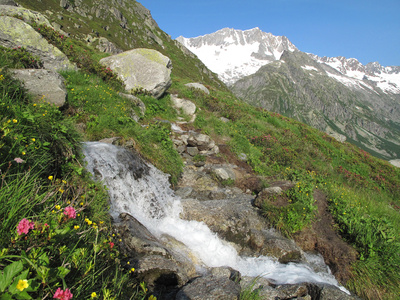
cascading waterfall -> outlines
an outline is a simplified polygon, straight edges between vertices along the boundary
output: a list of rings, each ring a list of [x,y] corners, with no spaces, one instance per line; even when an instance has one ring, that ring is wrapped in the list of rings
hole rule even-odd
[[[292,284],[306,282],[318,282],[339,286],[334,276],[330,274],[329,270],[325,265],[323,271],[316,272],[309,265],[296,263],[282,264],[274,259],[265,256],[255,257],[240,257],[234,247],[223,241],[203,223],[195,221],[188,221],[180,219],[179,215],[182,209],[180,204],[180,200],[169,187],[168,176],[149,164],[142,164],[140,160],[126,149],[108,144],[96,142],[89,142],[84,144],[84,153],[88,164],[87,169],[99,180],[107,186],[111,201],[110,213],[116,220],[121,212],[129,213],[144,225],[157,237],[167,234],[186,245],[191,250],[191,255],[196,257],[196,265],[210,267],[229,266],[248,276],[262,276],[272,280],[277,284]],[[323,264],[323,259],[314,255],[309,257],[309,261],[315,260],[319,265]],[[346,291],[343,287],[339,287],[344,291]]]

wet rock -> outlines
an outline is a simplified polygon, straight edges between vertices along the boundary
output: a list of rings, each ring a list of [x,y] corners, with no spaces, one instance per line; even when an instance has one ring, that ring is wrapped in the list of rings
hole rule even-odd
[[[228,274],[219,274],[214,272],[205,276],[197,278],[192,281],[183,287],[177,294],[176,299],[179,300],[210,300],[214,299],[229,300],[234,300],[239,299],[241,289],[239,283],[231,278],[226,276]]]

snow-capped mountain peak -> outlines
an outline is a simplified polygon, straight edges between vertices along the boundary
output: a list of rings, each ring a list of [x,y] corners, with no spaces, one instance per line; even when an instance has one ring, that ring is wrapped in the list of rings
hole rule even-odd
[[[185,38],[181,36],[177,38],[178,41],[195,54],[214,72],[218,74],[222,80],[228,84],[232,84],[237,80],[245,76],[255,73],[261,66],[280,59],[280,57],[285,50],[290,51],[294,51],[298,49],[284,36],[275,36],[270,33],[265,33],[257,27],[245,31],[229,28],[225,28],[211,34],[193,38]]]

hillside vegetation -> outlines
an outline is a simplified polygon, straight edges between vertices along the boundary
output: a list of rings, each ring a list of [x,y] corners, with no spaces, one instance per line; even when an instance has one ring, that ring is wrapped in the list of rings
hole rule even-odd
[[[177,113],[170,105],[170,93],[194,102],[198,108],[197,117],[192,127],[209,135],[219,143],[227,143],[234,154],[245,153],[254,172],[267,183],[272,180],[285,179],[295,181],[297,186],[289,191],[287,205],[278,207],[266,205],[263,212],[275,227],[288,236],[293,236],[315,222],[315,202],[312,192],[317,189],[324,192],[329,200],[329,209],[335,220],[337,230],[343,238],[357,250],[358,260],[352,266],[352,276],[344,285],[361,297],[368,299],[395,299],[400,293],[399,283],[400,249],[400,202],[398,198],[400,187],[400,170],[348,143],[341,143],[319,131],[292,119],[247,104],[237,99],[208,71],[203,72],[201,63],[195,58],[185,54],[158,28],[155,33],[163,42],[164,49],[158,44],[145,39],[146,31],[139,31],[136,38],[143,42],[134,45],[154,48],[168,55],[174,63],[173,85],[163,98],[157,100],[143,94],[137,96],[146,104],[146,113],[137,124],[130,117],[129,112],[138,108],[118,95],[121,86],[114,76],[98,66],[98,60],[106,54],[76,38],[61,39],[54,31],[41,27],[40,31],[47,39],[65,52],[71,60],[81,63],[81,70],[63,73],[68,89],[68,106],[62,111],[44,102],[34,103],[18,82],[9,75],[8,69],[14,67],[40,67],[40,62],[22,49],[0,50],[0,168],[1,172],[0,193],[0,220],[2,224],[0,243],[0,292],[4,295],[1,299],[32,299],[52,298],[58,289],[71,292],[75,299],[154,299],[145,283],[135,280],[135,272],[118,252],[119,238],[113,232],[107,208],[107,194],[102,186],[93,182],[85,171],[80,152],[80,142],[111,137],[121,137],[121,143],[135,148],[147,159],[165,172],[171,174],[171,183],[176,184],[182,171],[182,161],[171,140],[169,123],[160,120],[177,121]],[[72,12],[63,11],[56,1],[19,1],[24,5],[38,10],[51,9],[65,15],[63,20],[84,19],[89,29],[99,25],[95,19],[89,21]],[[208,96],[197,90],[187,88],[183,84],[197,80],[207,85],[211,92]],[[115,39],[110,37],[117,45],[124,43]],[[230,122],[222,122],[221,117],[227,118]]]

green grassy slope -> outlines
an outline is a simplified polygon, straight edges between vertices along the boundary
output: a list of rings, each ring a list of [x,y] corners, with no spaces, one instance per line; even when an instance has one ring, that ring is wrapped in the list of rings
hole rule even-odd
[[[1,236],[0,269],[13,265],[18,279],[27,279],[33,290],[25,290],[28,294],[37,296],[55,292],[58,287],[69,287],[77,297],[88,298],[93,292],[107,300],[108,293],[119,299],[128,294],[136,299],[142,298],[144,289],[132,279],[127,265],[119,264],[117,250],[118,238],[112,236],[106,209],[107,197],[103,190],[85,177],[83,167],[79,163],[79,141],[116,136],[121,137],[121,143],[132,145],[158,167],[172,175],[172,181],[176,182],[182,169],[182,162],[172,143],[168,124],[158,120],[176,121],[177,115],[171,107],[168,93],[159,101],[145,95],[138,95],[148,108],[139,123],[133,122],[129,113],[137,109],[118,95],[118,83],[103,74],[102,69],[88,68],[78,72],[64,73],[68,89],[68,108],[62,112],[50,107],[34,105],[18,84],[11,79],[6,68],[15,66],[10,52],[0,60],[1,113],[0,118],[0,145],[2,181],[0,187],[1,203],[9,203],[6,207],[22,205],[31,196],[24,196],[23,191],[39,190],[38,196],[23,213],[0,210],[0,220],[7,223]],[[264,213],[276,227],[289,236],[307,227],[315,221],[315,204],[311,193],[316,187],[328,196],[329,208],[337,223],[337,229],[345,240],[356,248],[360,257],[353,266],[351,279],[345,285],[365,299],[395,299],[400,294],[398,269],[400,265],[400,219],[399,210],[400,170],[348,143],[340,143],[323,133],[292,119],[247,104],[237,99],[223,86],[200,70],[196,59],[188,57],[172,43],[164,46],[177,66],[169,92],[193,101],[199,109],[193,127],[211,136],[217,141],[227,141],[232,152],[247,155],[249,164],[257,175],[265,178],[286,179],[299,183],[288,195],[291,201],[285,207],[265,209]],[[89,53],[86,65],[94,66],[102,55],[94,48],[74,39],[66,39],[77,52],[68,53],[73,60],[85,50]],[[35,230],[28,233],[26,239],[16,233],[16,226],[23,217],[35,223]],[[210,95],[185,87],[185,83],[196,79],[210,85]],[[81,215],[69,220],[61,210],[72,205]],[[45,165],[54,162],[58,172],[52,172],[53,168],[35,169],[35,164]],[[119,282],[105,275],[110,267],[121,278]],[[13,286],[18,280],[5,285],[7,293],[19,293]],[[48,261],[47,257],[51,257],[60,252],[64,253],[60,260]],[[82,261],[74,261],[80,250],[87,253]],[[83,239],[76,239],[77,230],[88,232]],[[43,132],[37,130],[37,124],[45,124]],[[100,248],[103,256],[93,261]],[[14,158],[22,158],[25,163],[17,163]],[[230,122],[223,122],[220,117],[228,118]],[[42,161],[40,156],[52,154]],[[49,39],[57,43],[57,36]],[[56,272],[55,277],[44,276]],[[44,240],[53,234],[54,239]],[[45,223],[50,224],[50,229],[46,229]],[[31,252],[32,246],[39,250]],[[50,120],[58,120],[56,125]]]

